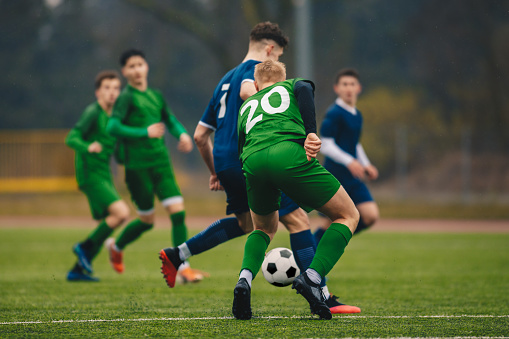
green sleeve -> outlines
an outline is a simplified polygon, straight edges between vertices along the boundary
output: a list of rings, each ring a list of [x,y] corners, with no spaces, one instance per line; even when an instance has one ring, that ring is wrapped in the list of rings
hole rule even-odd
[[[179,139],[181,134],[186,133],[188,132],[185,128],[177,119],[172,113],[168,106],[167,106],[165,102],[164,103],[164,104],[162,112],[162,119],[163,121],[167,127],[171,135],[172,135],[176,138]]]
[[[148,129],[143,127],[133,127],[122,124],[122,123],[118,117],[114,117],[112,116],[109,120],[106,128],[107,132],[116,137],[131,138],[144,138],[148,137]]]
[[[100,112],[97,108],[95,103],[86,108],[79,120],[74,127],[69,133],[66,138],[65,143],[70,147],[76,151],[84,153],[88,152],[88,147],[91,142],[86,140],[86,136],[89,132],[96,120]]]
[[[88,146],[91,144],[83,140],[81,131],[75,128],[73,128],[68,134],[65,140],[65,143],[71,148],[78,152],[83,153],[87,153],[88,151]]]

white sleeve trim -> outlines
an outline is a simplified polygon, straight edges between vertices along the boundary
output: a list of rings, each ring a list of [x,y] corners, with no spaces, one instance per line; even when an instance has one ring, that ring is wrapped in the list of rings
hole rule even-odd
[[[359,161],[361,165],[366,166],[370,165],[370,162],[361,144],[359,142],[356,146],[357,155],[358,161]]]
[[[200,122],[198,124],[203,126],[214,131],[216,131],[216,128],[202,121],[198,121]]]
[[[245,82],[249,82],[254,83],[254,79],[244,79],[241,84]]]
[[[331,159],[335,162],[346,166],[351,163],[355,159],[351,155],[341,149],[335,142],[334,138],[322,137],[321,142],[322,140],[321,152],[327,157]]]

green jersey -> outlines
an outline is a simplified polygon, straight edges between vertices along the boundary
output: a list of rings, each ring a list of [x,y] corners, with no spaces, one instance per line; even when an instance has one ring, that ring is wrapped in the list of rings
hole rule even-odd
[[[76,151],[75,162],[77,183],[81,187],[88,184],[93,184],[105,180],[111,180],[110,159],[113,152],[116,140],[113,136],[106,132],[106,126],[110,117],[97,102],[88,106],[75,126],[69,133],[65,141],[67,145]],[[99,153],[88,153],[88,146],[95,141],[99,142],[103,150]]]
[[[118,98],[114,107],[112,117],[119,120],[124,127],[111,132],[121,140],[121,156],[126,168],[137,169],[148,168],[169,163],[169,154],[163,138],[148,138],[147,128],[152,124],[162,122],[166,125],[170,133],[178,139],[182,133],[187,133],[182,124],[176,119],[167,105],[161,93],[155,90],[148,88],[145,92],[140,91],[129,85],[127,85]]]
[[[243,161],[252,154],[256,152],[280,142],[289,140],[304,139],[306,138],[304,123],[300,112],[294,92],[294,87],[297,82],[304,79],[299,78],[279,82],[260,91],[246,100],[239,110],[238,128],[239,142],[239,153],[241,161]]]

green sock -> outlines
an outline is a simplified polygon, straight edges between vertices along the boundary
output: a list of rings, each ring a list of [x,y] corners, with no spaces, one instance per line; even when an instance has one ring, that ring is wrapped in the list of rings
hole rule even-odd
[[[88,237],[94,244],[101,244],[110,236],[113,231],[107,224],[105,220],[103,220]]]
[[[319,243],[314,257],[312,263],[308,266],[318,272],[322,277],[326,276],[338,261],[344,252],[344,250],[352,236],[350,229],[345,225],[337,223],[332,223],[322,237]]]
[[[260,230],[254,230],[248,237],[245,244],[244,254],[241,271],[244,269],[248,269],[253,275],[253,280],[260,269],[264,259],[266,251],[270,242],[270,237],[264,232]]]
[[[116,241],[116,245],[118,249],[123,250],[125,246],[139,238],[141,234],[149,230],[153,227],[153,224],[147,224],[143,222],[139,219],[135,219],[125,227],[123,231],[119,236]]]
[[[172,224],[172,235],[173,243],[174,247],[176,247],[183,243],[187,240],[187,227],[185,223],[185,211],[181,211],[174,214],[171,214],[170,217]]]

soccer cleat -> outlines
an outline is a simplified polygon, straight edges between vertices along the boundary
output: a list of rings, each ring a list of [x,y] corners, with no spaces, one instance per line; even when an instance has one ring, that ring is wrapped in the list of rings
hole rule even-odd
[[[245,278],[241,278],[237,283],[234,290],[234,297],[232,309],[232,312],[235,318],[241,320],[247,320],[251,319],[252,315],[250,303],[250,295],[251,289]]]
[[[115,245],[115,239],[113,238],[108,238],[105,243],[106,246],[108,250],[110,263],[114,270],[118,272],[119,273],[124,273],[123,255],[122,251],[118,250]]]
[[[178,274],[182,279],[182,283],[186,283],[191,282],[195,283],[200,281],[204,279],[204,272],[190,268],[192,267],[187,267],[180,270],[178,270]]]
[[[161,269],[161,273],[162,273],[167,284],[170,288],[174,288],[175,284],[178,267],[184,262],[180,258],[178,251],[178,248],[168,248],[162,249],[159,253],[159,257],[162,263]]]
[[[332,314],[346,314],[357,313],[361,313],[361,309],[359,307],[343,304],[338,301],[338,297],[331,294],[329,298],[325,301],[325,303],[329,308]]]
[[[296,289],[297,293],[302,295],[308,302],[312,313],[318,315],[321,319],[325,319],[330,320],[332,316],[331,312],[327,306],[324,301],[324,297],[321,289],[319,285],[314,283],[308,278],[306,272],[296,277],[292,285],[292,289]]]
[[[72,271],[72,270],[68,272],[67,276],[67,280],[72,282],[79,281],[94,282],[98,282],[99,280],[98,278],[94,277],[91,276],[82,272]]]
[[[93,271],[91,264],[87,256],[87,255],[86,251],[82,248],[80,243],[78,243],[73,246],[73,251],[77,257],[79,263],[84,270],[91,274]]]

